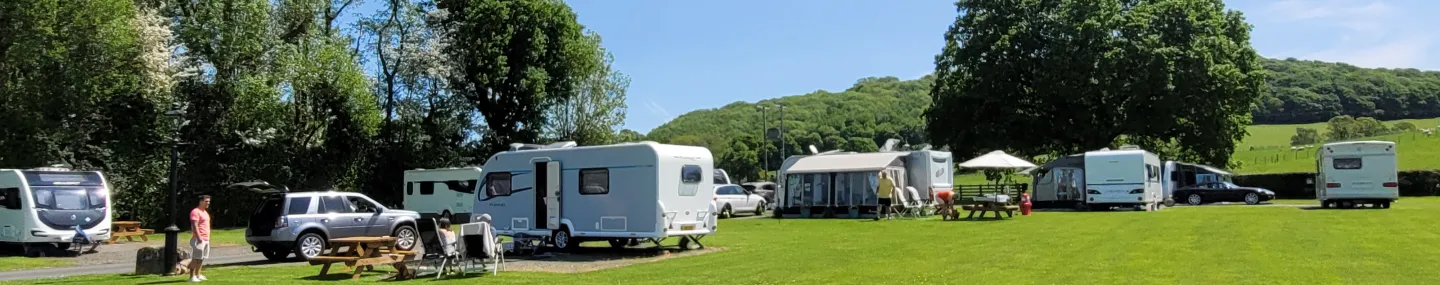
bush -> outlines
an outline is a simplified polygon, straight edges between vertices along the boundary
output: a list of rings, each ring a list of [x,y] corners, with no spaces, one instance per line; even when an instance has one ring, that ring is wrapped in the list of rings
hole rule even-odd
[[[1235,176],[1233,180],[1237,185],[1264,188],[1275,192],[1278,199],[1315,199],[1314,181],[1314,173],[1273,173],[1271,174],[1263,174]],[[1417,171],[1402,171],[1398,173],[1400,195],[1405,196],[1435,196],[1440,195],[1440,170],[1421,170]]]

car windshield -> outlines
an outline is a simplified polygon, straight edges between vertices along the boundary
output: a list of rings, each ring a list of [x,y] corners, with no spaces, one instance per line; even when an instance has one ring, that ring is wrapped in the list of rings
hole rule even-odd
[[[1220,183],[1221,187],[1228,189],[1232,189],[1239,188],[1239,186],[1230,182],[1222,182]]]

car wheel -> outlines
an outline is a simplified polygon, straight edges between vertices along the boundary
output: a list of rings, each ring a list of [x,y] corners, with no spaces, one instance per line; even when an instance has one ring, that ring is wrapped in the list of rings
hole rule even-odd
[[[396,228],[393,234],[396,238],[396,245],[397,249],[407,251],[413,249],[418,239],[418,235],[414,227],[407,224]]]
[[[573,249],[578,247],[578,243],[572,237],[567,227],[563,227],[553,233],[553,242],[556,247],[562,249]]]
[[[319,233],[310,232],[302,235],[297,240],[295,246],[295,252],[297,256],[303,259],[308,260],[317,256],[320,256],[327,247],[327,242]]]
[[[720,213],[720,218],[728,218],[733,217],[733,211],[730,205],[726,204],[727,205],[724,205]]]
[[[764,214],[765,209],[766,206],[764,202],[759,202],[759,203],[756,207],[754,214],[757,216],[763,216]]]
[[[1388,202],[1383,202],[1380,204],[1380,208],[1385,209],[1389,209],[1391,205],[1390,204],[1392,203]]]
[[[1321,201],[1321,207],[1322,209],[1326,209],[1331,208],[1331,202],[1329,201]]]
[[[268,260],[273,261],[284,261],[290,254],[290,252],[285,250],[276,250],[270,249],[272,250],[262,250],[261,252],[264,257]]]
[[[1187,203],[1191,205],[1200,205],[1204,202],[1202,196],[1198,194],[1190,194],[1187,199]]]
[[[1260,201],[1258,194],[1254,193],[1249,193],[1244,196],[1244,201],[1246,204],[1253,205],[1258,204]]]

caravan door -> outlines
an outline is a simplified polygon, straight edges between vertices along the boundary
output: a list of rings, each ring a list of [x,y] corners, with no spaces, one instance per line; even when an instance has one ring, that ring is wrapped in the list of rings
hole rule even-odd
[[[547,228],[556,229],[560,228],[560,218],[562,215],[562,209],[561,205],[562,201],[561,168],[560,163],[555,161],[550,161],[546,167],[547,173],[546,175],[547,181],[546,185],[548,189],[544,190],[548,193],[546,200],[546,210],[548,215],[546,220]]]

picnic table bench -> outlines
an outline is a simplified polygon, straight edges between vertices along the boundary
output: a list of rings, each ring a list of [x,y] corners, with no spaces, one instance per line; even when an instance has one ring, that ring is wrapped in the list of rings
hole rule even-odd
[[[403,251],[394,248],[396,237],[385,237],[355,237],[331,239],[329,243],[330,253],[308,259],[310,265],[323,265],[320,276],[326,275],[333,264],[338,263],[344,264],[347,270],[352,270],[352,280],[357,280],[363,271],[374,269],[373,265],[382,265],[389,264],[395,266],[398,272],[404,273],[408,271],[403,262],[416,254],[412,251]],[[341,252],[342,248],[349,248]]]
[[[1006,203],[986,201],[976,201],[975,204],[962,205],[961,209],[969,211],[967,218],[974,218],[975,212],[980,212],[980,218],[984,218],[987,212],[994,212],[994,218],[1000,219],[1001,218],[1000,212],[1005,212],[1009,217],[1013,217],[1013,212],[1019,210],[1019,206],[1006,204]]]
[[[137,221],[114,221],[112,224],[113,230],[112,228],[111,236],[107,243],[112,244],[116,242],[119,238],[124,238],[130,242],[135,242],[134,237],[138,237],[143,241],[148,241],[147,235],[155,233],[153,229],[141,229],[141,223]]]

